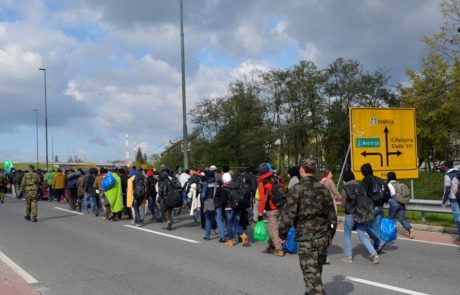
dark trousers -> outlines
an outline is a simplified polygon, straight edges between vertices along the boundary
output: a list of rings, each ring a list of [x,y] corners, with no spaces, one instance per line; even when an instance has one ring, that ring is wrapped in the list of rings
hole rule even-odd
[[[69,206],[71,210],[75,210],[75,207],[77,199],[77,189],[75,188],[69,188],[68,191],[68,200]]]

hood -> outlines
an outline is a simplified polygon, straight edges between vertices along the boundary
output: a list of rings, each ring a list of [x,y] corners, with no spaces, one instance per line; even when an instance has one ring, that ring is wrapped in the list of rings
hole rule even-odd
[[[366,177],[370,175],[373,175],[373,171],[372,166],[368,163],[362,165],[360,170],[361,170],[362,175]]]
[[[269,172],[265,172],[267,173],[261,175],[258,179],[259,182],[261,182],[267,178],[273,175],[273,174],[270,170]]]

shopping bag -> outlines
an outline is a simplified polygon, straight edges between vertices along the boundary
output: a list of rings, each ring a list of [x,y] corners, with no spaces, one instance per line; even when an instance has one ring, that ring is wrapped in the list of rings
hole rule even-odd
[[[394,220],[389,219],[385,217],[382,217],[380,223],[379,231],[381,239],[385,241],[386,242],[390,242],[396,240],[397,236],[397,222]]]
[[[287,240],[284,242],[282,244],[283,249],[289,253],[296,253],[297,251],[297,243],[295,237],[296,233],[294,225],[293,227],[292,225],[290,229],[288,232],[287,236]]]
[[[268,241],[269,239],[269,235],[267,225],[263,222],[265,221],[258,221],[255,226],[254,229],[253,236],[254,240],[261,241]]]

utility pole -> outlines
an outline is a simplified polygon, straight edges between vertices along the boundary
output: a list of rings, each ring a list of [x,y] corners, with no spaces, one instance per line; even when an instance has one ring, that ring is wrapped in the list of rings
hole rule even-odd
[[[48,126],[47,107],[47,92],[46,73],[46,68],[39,68],[40,71],[43,71],[44,75],[44,85],[45,103],[45,125],[46,147],[46,170],[50,169],[48,167],[49,160],[48,159]]]
[[[180,16],[181,38],[181,62],[182,84],[182,101],[183,123],[183,146],[184,166],[184,170],[188,168],[188,138],[187,140],[188,135],[187,128],[186,105],[186,95],[185,72],[185,59],[184,40],[183,17],[183,0],[180,0]]]
[[[35,111],[36,123],[36,168],[39,169],[38,164],[39,166],[39,147],[38,130],[38,111],[37,109],[33,109],[34,113]]]

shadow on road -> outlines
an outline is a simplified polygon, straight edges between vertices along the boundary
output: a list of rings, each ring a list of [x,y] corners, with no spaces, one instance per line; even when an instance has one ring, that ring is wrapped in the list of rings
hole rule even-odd
[[[324,285],[325,291],[326,289],[326,294],[331,295],[341,295],[350,294],[354,291],[354,287],[352,283],[348,281],[346,281],[344,276],[334,276],[333,281],[328,283]]]
[[[66,218],[71,217],[77,216],[74,214],[69,214],[67,215],[61,215],[52,217],[40,218],[39,216],[38,220],[41,221],[46,221],[50,220]]]

